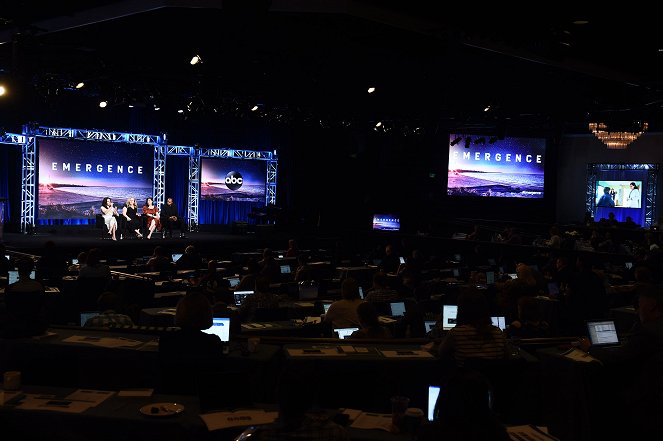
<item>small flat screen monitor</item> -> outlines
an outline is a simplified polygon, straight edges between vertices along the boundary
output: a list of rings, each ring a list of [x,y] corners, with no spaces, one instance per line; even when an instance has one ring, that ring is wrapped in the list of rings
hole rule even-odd
[[[456,326],[457,309],[457,305],[443,305],[442,315],[443,323],[443,330],[449,330]]]
[[[400,216],[393,214],[373,214],[373,220],[372,229],[378,231],[400,231]]]
[[[230,338],[230,317],[214,317],[212,326],[209,328],[202,331],[206,333],[217,335],[223,343],[229,342]]]
[[[77,258],[73,258],[71,261],[72,265],[78,265],[79,262]]]
[[[360,329],[357,327],[350,327],[348,328],[338,328],[334,329],[334,331],[338,336],[339,339],[344,339],[350,336],[351,334]]]
[[[491,285],[495,284],[495,274],[493,271],[490,271],[486,272],[486,283],[487,285]]]

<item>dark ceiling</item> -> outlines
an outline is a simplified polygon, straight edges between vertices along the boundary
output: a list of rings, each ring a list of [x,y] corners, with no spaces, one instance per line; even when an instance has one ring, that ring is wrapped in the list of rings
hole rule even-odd
[[[477,11],[475,6],[450,10],[421,1],[367,0],[225,0],[141,0],[93,2],[76,0],[55,2],[12,1],[0,9],[0,72],[14,89],[0,104],[1,125],[12,131],[23,122],[36,121],[43,125],[129,130],[121,121],[141,121],[150,128],[232,119],[263,120],[268,124],[371,128],[381,120],[383,129],[416,133],[428,130],[488,130],[506,128],[543,132],[584,133],[590,119],[624,126],[636,120],[648,120],[651,130],[658,130],[663,112],[662,53],[663,43],[654,14],[603,11],[602,15],[554,6],[516,12],[503,9]],[[197,53],[204,63],[193,66],[188,62]],[[97,106],[102,98],[110,101],[106,110]],[[75,90],[73,85],[84,80],[85,88]],[[369,85],[378,88],[374,94],[366,93]],[[577,20],[589,20],[588,24],[573,24]]]

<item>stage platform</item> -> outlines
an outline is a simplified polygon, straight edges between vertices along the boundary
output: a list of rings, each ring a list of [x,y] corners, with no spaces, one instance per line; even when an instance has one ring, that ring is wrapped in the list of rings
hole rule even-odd
[[[75,258],[80,251],[85,251],[95,247],[101,248],[107,258],[124,258],[151,255],[155,247],[159,245],[166,246],[172,253],[182,253],[187,245],[194,244],[201,254],[225,258],[235,252],[257,251],[270,246],[274,251],[287,249],[290,234],[273,228],[260,228],[239,233],[233,232],[231,227],[218,227],[215,231],[185,232],[186,238],[179,238],[177,230],[172,238],[162,238],[160,234],[155,233],[151,239],[124,238],[116,241],[100,238],[100,230],[91,226],[71,226],[67,227],[40,227],[36,234],[4,233],[3,241],[8,251],[37,255],[41,255],[43,248],[48,241],[54,242],[56,247],[68,258]]]

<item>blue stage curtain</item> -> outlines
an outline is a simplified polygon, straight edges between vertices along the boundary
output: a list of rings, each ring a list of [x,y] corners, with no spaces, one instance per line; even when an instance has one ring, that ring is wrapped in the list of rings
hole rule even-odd
[[[647,186],[648,170],[606,170],[600,171],[597,175],[597,181],[641,181],[642,185],[640,189],[641,203],[641,208],[609,207],[596,207],[595,219],[598,221],[603,218],[608,219],[609,213],[613,212],[617,221],[624,222],[629,215],[635,223],[644,227],[647,198],[647,194],[646,190]]]
[[[248,215],[254,207],[259,208],[264,207],[265,203],[259,202],[229,201],[214,201],[201,199],[199,205],[199,224],[230,224],[236,221],[249,222]]]
[[[189,223],[187,206],[188,200],[189,156],[170,155],[166,157],[166,168],[165,191],[164,204],[167,197],[172,197],[174,204],[177,208],[179,215],[186,220],[188,226]]]

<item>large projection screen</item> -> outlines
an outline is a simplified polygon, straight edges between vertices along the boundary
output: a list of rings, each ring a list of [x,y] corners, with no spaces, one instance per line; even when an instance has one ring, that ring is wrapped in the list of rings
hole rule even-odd
[[[136,198],[139,206],[143,205],[147,197],[153,197],[154,167],[154,149],[152,145],[38,138],[38,189],[37,198],[39,219],[82,219],[89,218],[100,211],[101,202],[104,197],[112,198],[116,206],[121,207],[130,196]]]
[[[201,157],[201,181],[200,196],[201,200],[217,201],[260,202],[264,203],[266,195],[266,161],[243,160],[213,157]]]

